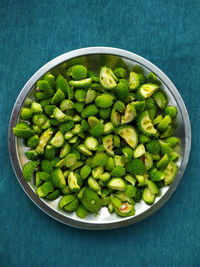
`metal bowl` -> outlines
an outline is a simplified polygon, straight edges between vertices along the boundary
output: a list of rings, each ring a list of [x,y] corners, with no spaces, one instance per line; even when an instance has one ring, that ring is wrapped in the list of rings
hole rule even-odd
[[[9,144],[10,156],[13,167],[19,182],[26,193],[37,206],[46,213],[55,219],[65,224],[84,229],[96,229],[94,230],[118,228],[129,225],[139,221],[149,216],[159,209],[170,197],[177,187],[182,177],[187,164],[190,152],[191,142],[191,129],[188,114],[184,103],[177,89],[165,74],[157,67],[145,59],[133,53],[120,49],[105,47],[90,47],[76,50],[66,53],[52,60],[36,72],[25,85],[18,97],[14,106],[11,116],[9,131]],[[35,194],[35,187],[33,181],[29,183],[22,177],[22,166],[27,161],[24,154],[27,150],[22,141],[13,135],[12,129],[18,121],[21,108],[27,96],[32,97],[34,88],[36,83],[46,72],[50,71],[64,73],[66,68],[77,63],[86,65],[90,69],[97,72],[101,66],[104,65],[114,68],[117,66],[125,66],[129,69],[136,64],[142,66],[147,74],[150,71],[154,72],[162,83],[162,87],[169,99],[169,104],[176,106],[178,110],[177,127],[175,135],[181,139],[181,143],[178,149],[181,157],[177,163],[179,170],[174,182],[169,186],[163,188],[160,196],[156,198],[155,204],[149,206],[142,201],[135,206],[136,210],[135,216],[124,218],[119,217],[115,214],[110,214],[106,208],[101,209],[97,217],[90,213],[85,219],[81,219],[74,213],[66,213],[58,207],[59,199],[51,202],[41,199]]]

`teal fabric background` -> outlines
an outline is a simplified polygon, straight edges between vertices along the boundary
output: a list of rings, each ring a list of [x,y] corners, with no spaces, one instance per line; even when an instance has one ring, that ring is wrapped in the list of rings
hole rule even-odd
[[[43,1],[35,0],[0,0],[0,69],[1,85],[0,108],[1,112],[0,131],[1,138],[0,147],[0,162],[1,166],[0,189],[0,266],[4,267],[15,266],[25,267],[34,266],[82,266],[86,267],[101,266],[146,266],[200,266],[200,173],[199,169],[200,155],[200,114],[199,102],[200,94],[200,76],[199,72],[200,52],[200,0],[146,1],[116,0],[81,0],[77,1],[47,0]],[[24,193],[15,176],[9,158],[7,146],[7,136],[9,119],[13,105],[20,91],[28,79],[44,64],[60,54],[79,48],[90,46],[108,46],[122,48],[138,54],[151,61],[164,71],[177,87],[184,100],[188,110],[192,126],[193,137],[191,154],[188,166],[179,186],[169,201],[155,214],[141,222],[125,228],[102,232],[81,230],[66,226],[52,219],[35,206]]]

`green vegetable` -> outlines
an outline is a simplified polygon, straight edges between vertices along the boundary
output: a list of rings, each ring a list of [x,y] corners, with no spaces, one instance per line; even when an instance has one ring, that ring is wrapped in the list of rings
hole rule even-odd
[[[150,170],[153,166],[153,159],[151,154],[147,152],[146,152],[144,156],[144,162],[146,170]]]
[[[92,137],[87,137],[85,141],[85,145],[88,149],[93,151],[97,150],[98,146],[98,142],[96,138]]]
[[[152,169],[154,170],[150,171],[150,179],[153,181],[159,181],[164,179],[165,178],[165,174],[161,171],[156,170],[158,169]]]
[[[52,139],[50,143],[51,143],[51,145],[58,148],[63,146],[64,142],[64,137],[62,133],[63,132],[58,131]]]
[[[74,104],[70,99],[66,99],[62,101],[60,105],[61,112],[62,111],[70,110],[74,108]]]
[[[39,136],[37,135],[33,135],[35,136],[30,137],[27,142],[27,145],[33,149],[37,147],[39,143]]]
[[[106,165],[108,160],[108,156],[102,152],[97,152],[94,157],[93,160],[93,165],[94,167],[99,166],[104,166]]]
[[[114,90],[116,97],[117,95],[118,100],[119,100],[123,102],[128,98],[129,94],[129,87],[128,87],[129,85],[127,80],[123,79],[121,79],[117,85]]]
[[[167,154],[165,154],[156,164],[157,168],[161,169],[165,167],[168,163],[169,162],[169,158]]]
[[[114,105],[115,110],[121,113],[123,113],[125,111],[125,107],[124,103],[118,100],[117,102],[116,100],[116,103]]]
[[[173,148],[175,146],[180,143],[180,139],[176,137],[170,137],[165,140],[165,141],[169,146]]]
[[[135,90],[138,86],[139,88],[140,83],[140,79],[138,74],[134,72],[130,72],[129,81],[129,87],[131,90]]]
[[[102,86],[106,89],[114,89],[112,88],[116,87],[116,82],[117,78],[114,74],[111,69],[106,67],[102,67],[100,73],[100,82]]]
[[[99,175],[99,177],[98,177],[100,181],[104,182],[103,183],[104,186],[104,183],[108,181],[109,180],[111,176],[110,173],[106,172],[102,173],[104,174]]]
[[[163,114],[164,116],[168,115],[172,118],[170,119],[174,119],[177,115],[177,111],[178,112],[176,107],[171,106],[167,106],[164,110]]]
[[[138,138],[137,131],[131,126],[123,126],[118,129],[118,134],[125,140],[128,145],[129,145],[134,149],[136,146],[138,142]]]
[[[81,65],[76,65],[74,66],[73,66],[71,70],[72,78],[75,80],[81,80],[86,78],[87,76],[87,68],[85,66]]]
[[[38,100],[42,100],[47,98],[52,97],[53,93],[53,91],[50,86],[48,82],[45,80],[41,80],[37,82],[37,87],[38,91],[35,92],[35,98]]]
[[[120,166],[124,167],[125,165],[125,163],[122,156],[116,155],[114,157],[114,161],[116,166]]]
[[[32,129],[31,128],[27,123],[23,122],[18,122],[20,123],[17,123],[15,127],[14,126],[13,131],[14,135],[20,138],[27,139],[35,134],[35,131]]]
[[[115,167],[115,163],[113,158],[111,157],[109,157],[105,166],[105,169],[108,171],[112,171]]]
[[[138,159],[133,159],[132,161],[128,162],[128,165],[127,163],[126,168],[127,172],[128,172],[134,175],[142,175],[146,173],[146,169],[144,163],[143,164],[142,160]]]
[[[102,135],[104,132],[104,125],[103,124],[99,122],[100,123],[98,123],[90,130],[90,134],[94,137],[98,137]]]
[[[52,177],[52,181],[55,185],[57,187],[61,189],[63,189],[66,185],[66,183],[65,178],[61,169],[56,169],[53,173]]]
[[[31,100],[33,99],[27,98],[24,102],[24,107],[30,108],[31,105],[33,101]]]
[[[85,108],[84,109],[82,113],[82,117],[84,118],[88,118],[89,116],[93,116],[97,114],[98,112],[98,110],[96,106],[94,105],[89,105]]]
[[[94,90],[90,89],[88,89],[86,95],[85,100],[85,104],[89,104],[89,103],[93,102],[96,97],[96,92]]]
[[[107,187],[111,189],[121,191],[125,191],[126,187],[126,185],[123,179],[121,178],[113,178],[107,183]]]
[[[100,108],[99,110],[99,114],[101,118],[101,119],[105,120],[109,118],[110,117],[111,109],[112,108]]]
[[[54,132],[50,129],[52,128],[47,129],[44,133],[43,131],[43,133],[40,137],[38,147],[37,145],[36,151],[37,153],[42,154],[44,151],[44,149],[47,143],[51,137],[53,133]]]
[[[84,102],[86,97],[86,91],[83,89],[77,89],[75,92],[75,99],[79,102]]]
[[[160,134],[160,138],[166,138],[172,136],[174,134],[174,130],[172,126],[173,125],[169,125],[165,131]]]
[[[50,179],[50,174],[46,172],[41,172],[37,171],[36,174],[35,178],[36,180],[36,185],[37,187],[41,185],[44,181],[46,181]]]
[[[116,167],[112,170],[111,175],[115,177],[121,177],[125,176],[126,171],[124,167],[118,166]]]
[[[52,146],[48,145],[47,145],[44,151],[44,158],[50,160],[55,158],[56,151],[55,150]]]
[[[167,130],[168,125],[171,123],[171,119],[169,115],[166,115],[160,122],[157,127],[158,130],[163,132],[163,131]]]
[[[111,121],[114,126],[118,126],[119,125],[121,120],[121,116],[119,112],[118,112],[113,108],[111,112]]]
[[[169,155],[170,161],[175,161],[179,159],[179,154],[175,152],[171,152]]]
[[[63,208],[70,203],[72,203],[75,199],[76,201],[76,197],[74,195],[70,194],[69,195],[65,195],[60,201],[59,203],[59,207],[62,209]]]
[[[160,145],[158,141],[157,140],[153,140],[149,142],[146,144],[147,151],[151,153],[152,154],[157,154],[159,153],[161,148],[160,149]]]
[[[112,123],[110,122],[109,122],[104,125],[104,129],[103,133],[106,134],[111,134],[113,132],[114,128]]]
[[[153,124],[156,125],[160,123],[160,122],[163,118],[163,116],[162,115],[158,115],[153,121]]]
[[[88,165],[84,165],[81,169],[80,174],[83,179],[86,179],[89,175],[91,173],[91,169]]]
[[[59,88],[54,95],[51,100],[51,104],[53,105],[57,105],[61,103],[65,98],[65,93]]]
[[[138,182],[138,186],[142,186],[142,187],[146,185],[148,181],[147,177],[143,175],[135,175],[136,178]]]
[[[90,177],[88,179],[88,184],[90,188],[97,192],[98,195],[101,195],[101,188],[98,183],[94,178]]]
[[[26,120],[30,120],[32,118],[33,114],[32,110],[28,108],[24,108],[26,107],[22,108],[20,115],[21,119]]]
[[[32,176],[35,169],[40,163],[39,161],[29,161],[29,162],[25,164],[22,170],[23,176],[27,181],[30,181]]]
[[[127,194],[127,196],[131,198],[134,197],[135,197],[137,190],[135,186],[131,185],[127,185],[126,188],[125,194]]]
[[[49,84],[51,88],[51,89],[55,89],[54,88],[56,84],[55,81],[55,77],[50,73],[46,73],[44,77],[44,81],[45,79]]]
[[[83,196],[81,200],[84,207],[90,212],[96,212],[94,213],[98,212],[98,211],[101,207],[101,203],[100,199],[97,194],[98,193],[94,192],[91,188],[88,188],[86,187],[83,193]]]
[[[79,145],[78,148],[79,151],[83,154],[87,156],[91,156],[92,154],[92,152],[84,145]]]
[[[152,136],[156,135],[157,131],[154,127],[150,118],[149,119],[149,115],[148,111],[145,111],[139,116],[138,121],[138,128],[146,135]]]
[[[31,105],[31,110],[33,114],[39,114],[43,112],[43,108],[42,108],[41,104],[40,104],[36,102],[32,102]]]
[[[166,167],[164,171],[164,181],[165,185],[168,185],[172,183],[178,171],[178,169],[174,162],[172,161],[170,161]]]
[[[71,94],[70,96],[71,92],[69,86],[66,79],[61,75],[59,74],[56,80],[56,89],[60,89],[64,94],[66,97],[68,94],[68,98],[71,99]],[[59,103],[61,102],[60,100]]]
[[[150,137],[144,134],[140,134],[139,138],[139,142],[145,144],[143,143],[147,143],[152,139]]]
[[[143,112],[146,106],[146,102],[144,101],[133,101],[132,104],[134,105],[136,112],[140,113]]]
[[[148,180],[148,187],[152,194],[157,194],[159,192],[158,189],[158,188],[155,183],[150,180]]]
[[[158,80],[156,75],[152,72],[150,72],[147,76],[147,81],[150,83],[158,84],[160,87],[161,83],[159,80]]]
[[[145,187],[144,191],[143,189],[142,197],[145,203],[148,204],[153,204],[155,200],[155,194],[151,192],[151,190],[147,187]]]
[[[109,156],[110,154],[110,156],[114,155],[113,146],[113,135],[109,135],[103,138],[103,144],[105,149]]]
[[[59,196],[60,198],[60,191],[61,190],[57,189],[56,190],[52,192],[47,195],[46,196],[45,198],[50,201],[52,201],[58,198]]]
[[[130,184],[134,186],[136,184],[136,180],[133,176],[129,174],[130,175],[127,175],[123,178],[130,183]]]
[[[85,88],[89,86],[90,86],[91,82],[92,84],[92,79],[90,78],[85,78],[87,79],[83,79],[78,81],[72,81],[74,80],[69,81],[69,85],[73,86],[75,88]]]
[[[102,108],[110,108],[108,107],[112,106],[113,102],[113,97],[110,95],[105,93],[103,94],[102,94],[96,97],[95,102],[96,106]]]
[[[133,156],[134,158],[138,158],[145,154],[145,148],[143,144],[140,144],[140,146],[139,144],[133,152]]]
[[[159,141],[160,147],[162,155],[166,154],[170,154],[173,150],[168,144],[160,140]]]
[[[53,192],[54,188],[54,186],[52,182],[50,181],[46,181],[44,184],[39,187],[36,191],[37,194],[40,198],[43,197],[47,196],[49,193]]]
[[[85,218],[86,217],[88,213],[86,208],[82,205],[79,205],[76,211],[77,216],[81,218]]]
[[[74,153],[69,153],[65,158],[65,164],[67,168],[71,167],[76,163],[77,159],[76,155],[72,154]]]
[[[123,148],[122,149],[122,153],[129,159],[131,159],[133,155],[133,151],[130,147],[126,146]]]
[[[35,114],[32,119],[34,124],[40,126],[42,126],[47,120],[47,118],[45,114]]]
[[[100,81],[99,76],[98,78],[94,72],[89,70],[88,73],[88,77],[92,78],[92,81],[95,82],[99,82]],[[94,83],[93,82],[93,84],[94,84]]]
[[[35,151],[37,150],[29,150],[31,151],[27,151],[25,154],[28,159],[34,161],[39,159],[40,157],[40,155]]]
[[[137,114],[136,115],[136,111],[135,108],[133,104],[128,104],[125,111],[124,115],[122,117],[122,121],[121,119],[122,124],[124,124],[129,123],[135,119]]]
[[[53,111],[53,117],[59,121],[61,121],[62,122],[65,118],[66,115],[58,108],[56,107]]]
[[[116,77],[119,78],[125,78],[126,76],[127,71],[123,68],[122,67],[119,67],[115,68],[113,72]]]
[[[154,95],[153,93],[153,97],[158,107],[162,110],[164,109],[167,103],[167,99],[163,92],[159,90],[160,91],[157,91]]]
[[[138,90],[138,95],[140,99],[145,99],[151,97],[151,95],[155,93],[158,89],[159,88],[158,85],[154,84],[143,84],[143,86],[142,84]]]
[[[63,158],[64,157],[71,152],[71,145],[69,143],[65,143],[67,144],[64,144],[60,151],[60,158]]]
[[[71,130],[74,126],[74,122],[72,121],[68,121],[64,123],[59,125],[59,131],[63,133],[63,134]]]
[[[78,184],[78,179],[77,175],[74,174],[74,172],[70,172],[68,176],[68,185],[70,189],[70,191],[75,192],[79,191],[80,189],[79,182]]]
[[[103,166],[101,166],[94,168],[92,171],[92,175],[95,179],[99,178],[99,176],[103,174],[104,170]]]

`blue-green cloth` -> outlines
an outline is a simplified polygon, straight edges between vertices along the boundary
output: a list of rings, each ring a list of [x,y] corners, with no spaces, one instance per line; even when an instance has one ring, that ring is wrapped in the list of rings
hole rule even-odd
[[[1,166],[0,189],[0,266],[4,267],[17,266],[23,267],[36,266],[68,266],[86,267],[103,266],[117,267],[136,266],[173,266],[200,266],[200,132],[200,67],[200,0],[172,0],[166,1],[156,0],[150,1],[140,0],[81,0],[77,1],[71,0],[64,1],[60,0],[0,0],[0,7],[0,108],[1,112],[0,129],[0,162]],[[102,232],[81,230],[66,226],[49,217],[33,204],[23,191],[16,178],[9,159],[7,144],[8,123],[13,105],[21,89],[31,75],[47,62],[60,54],[79,48],[89,46],[108,46],[122,48],[138,54],[151,61],[164,71],[177,87],[184,100],[188,110],[192,127],[192,149],[188,166],[179,186],[169,201],[157,212],[148,218],[134,225],[120,229]]]

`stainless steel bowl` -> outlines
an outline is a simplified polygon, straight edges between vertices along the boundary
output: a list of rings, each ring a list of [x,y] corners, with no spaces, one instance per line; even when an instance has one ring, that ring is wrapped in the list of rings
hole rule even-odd
[[[105,47],[90,47],[72,51],[64,54],[52,60],[36,72],[25,85],[18,97],[14,106],[11,116],[9,132],[9,144],[10,156],[13,167],[19,182],[26,193],[35,204],[42,210],[55,219],[70,226],[86,229],[110,229],[117,228],[132,224],[141,220],[149,216],[159,209],[170,197],[175,190],[179,183],[186,167],[190,153],[191,141],[191,129],[188,114],[184,103],[177,89],[165,74],[156,66],[147,60],[133,53],[120,49]],[[66,68],[77,63],[86,65],[90,70],[98,71],[101,66],[104,65],[114,68],[117,66],[125,66],[129,69],[136,64],[141,65],[144,69],[146,73],[153,71],[162,83],[163,90],[168,94],[169,104],[176,106],[178,111],[176,135],[181,139],[181,143],[178,149],[181,156],[178,162],[179,170],[174,182],[169,186],[163,187],[161,196],[156,198],[155,203],[151,206],[146,205],[143,201],[136,204],[136,212],[135,216],[124,218],[119,217],[115,214],[110,214],[106,208],[102,208],[96,217],[92,214],[88,215],[86,219],[81,219],[74,213],[66,213],[58,207],[59,199],[52,202],[49,202],[39,198],[35,193],[35,187],[33,181],[28,184],[22,175],[22,166],[27,161],[24,154],[27,148],[24,145],[22,140],[16,138],[12,133],[12,129],[16,124],[19,118],[20,111],[27,96],[32,97],[34,88],[37,81],[48,71],[65,73]]]

